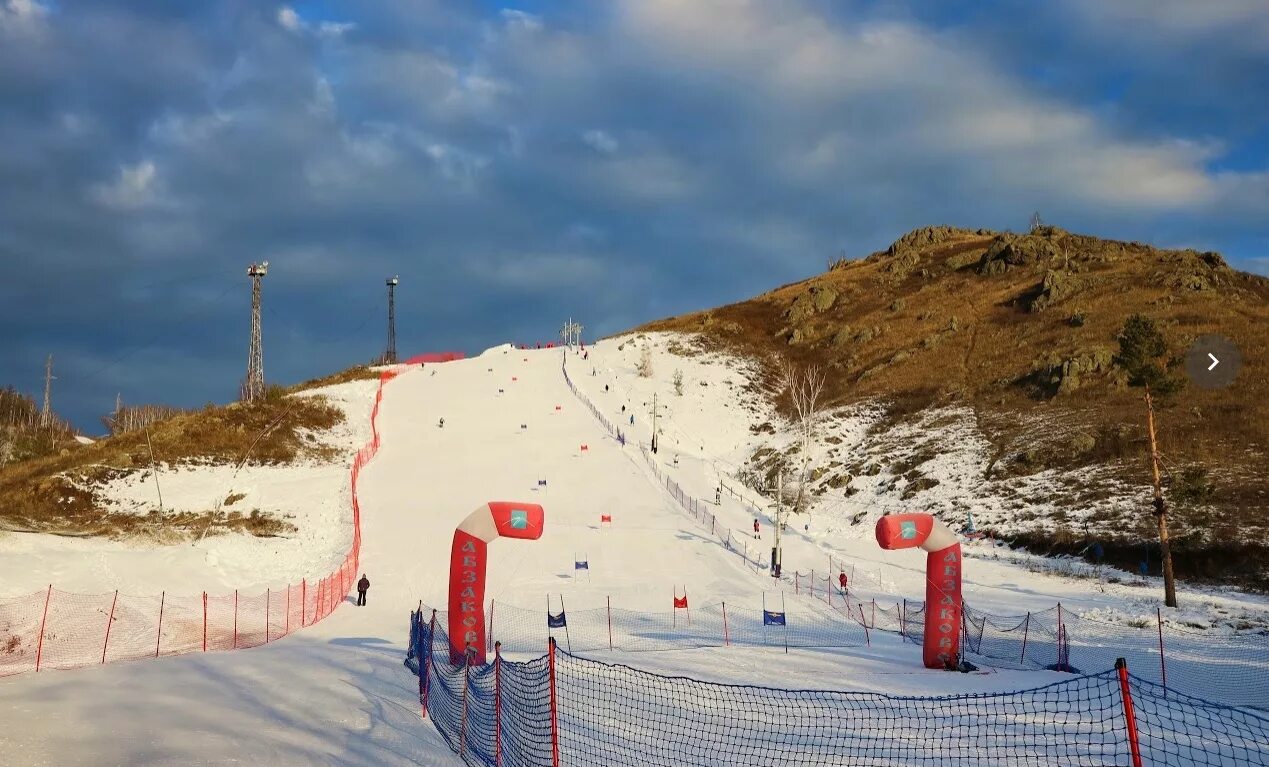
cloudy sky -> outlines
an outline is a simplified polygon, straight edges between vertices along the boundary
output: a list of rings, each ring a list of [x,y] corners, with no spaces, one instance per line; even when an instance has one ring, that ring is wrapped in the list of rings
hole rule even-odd
[[[57,408],[91,433],[116,397],[190,406],[233,398],[245,368],[249,317],[248,263],[268,259],[264,320],[266,376],[284,384],[366,361],[385,344],[384,278],[399,272],[398,331],[401,352],[482,348],[503,341],[549,339],[571,314],[600,335],[663,316],[730,302],[820,271],[832,256],[864,256],[917,226],[940,223],[1023,230],[1033,210],[1067,229],[1170,246],[1221,250],[1239,268],[1269,274],[1269,11],[1263,0],[1001,0],[736,0],[526,1],[320,0],[281,5],[258,0],[0,0],[0,383],[38,393],[45,354],[55,354]]]

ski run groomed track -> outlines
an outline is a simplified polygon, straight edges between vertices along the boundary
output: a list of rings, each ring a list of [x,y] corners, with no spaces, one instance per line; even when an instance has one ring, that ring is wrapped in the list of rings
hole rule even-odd
[[[55,765],[460,765],[419,711],[416,679],[404,668],[409,612],[420,604],[445,607],[451,531],[473,509],[490,500],[533,501],[546,509],[545,533],[540,541],[497,541],[491,545],[487,599],[521,608],[558,609],[561,593],[570,611],[605,606],[667,613],[675,587],[686,587],[693,605],[726,601],[730,609],[758,611],[763,599],[781,599],[770,578],[752,570],[684,515],[653,477],[634,444],[619,446],[564,384],[560,349],[523,351],[503,345],[472,359],[410,368],[385,385],[379,420],[381,451],[361,474],[362,569],[372,582],[368,607],[356,608],[350,598],[326,620],[265,647],[18,676],[0,682],[0,764],[48,767]],[[919,647],[881,636],[870,647],[828,650],[733,647],[632,654],[594,654],[638,667],[715,681],[921,694],[1032,688],[1065,677],[1051,672],[1004,671],[967,675],[922,670]],[[614,341],[592,349],[591,360],[569,365],[580,387],[619,417],[623,401],[639,413],[630,436],[647,441],[646,406],[617,383],[634,381]],[[1013,591],[982,583],[982,595],[1022,612],[1074,596],[1047,592],[1044,577],[995,563],[995,584],[1021,584]],[[702,446],[676,468],[677,479],[703,497],[716,481],[712,459],[738,447]],[[884,581],[910,597],[921,598],[920,561],[896,556]],[[6,562],[0,575],[28,580],[29,591],[47,585],[50,574]],[[726,498],[718,515],[739,530],[749,519],[739,503]],[[966,599],[974,599],[975,561],[968,563]],[[589,574],[575,579],[574,559],[588,560]],[[803,547],[810,563],[811,542],[792,540],[789,551]],[[146,577],[158,590],[166,574],[157,570]],[[797,610],[828,610],[802,598]],[[613,515],[611,528],[599,525],[600,513]],[[880,552],[855,543],[879,562]]]

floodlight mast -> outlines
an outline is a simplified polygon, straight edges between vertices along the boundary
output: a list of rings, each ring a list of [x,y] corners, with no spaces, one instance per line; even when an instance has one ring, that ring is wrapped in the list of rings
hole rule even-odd
[[[262,280],[268,271],[268,260],[258,264],[252,263],[247,269],[247,274],[252,280],[252,303],[251,330],[247,376],[242,385],[240,398],[244,401],[253,401],[264,397],[265,389],[264,385],[261,316]]]
[[[388,330],[387,347],[384,357],[384,364],[396,364],[397,358],[395,320],[395,288],[399,283],[399,276],[394,275],[386,280],[388,296]]]

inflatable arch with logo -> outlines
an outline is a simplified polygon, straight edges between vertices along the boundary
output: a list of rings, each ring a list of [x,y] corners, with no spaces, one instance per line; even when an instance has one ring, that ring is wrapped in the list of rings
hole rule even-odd
[[[472,664],[484,664],[486,657],[486,634],[484,604],[488,542],[500,537],[531,540],[541,538],[545,513],[539,504],[512,502],[490,502],[474,510],[455,530],[451,551],[448,628],[452,664],[462,663],[467,647],[473,651]]]
[[[929,514],[912,513],[882,516],[877,522],[875,533],[880,547],[888,550],[918,547],[927,551],[927,564],[923,659],[925,667],[935,669],[953,669],[959,660],[962,607],[961,583],[962,577],[962,557],[960,544],[952,532]]]

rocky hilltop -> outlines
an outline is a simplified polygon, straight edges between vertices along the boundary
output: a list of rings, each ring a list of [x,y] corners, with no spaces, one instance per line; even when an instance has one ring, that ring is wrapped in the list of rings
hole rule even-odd
[[[1229,575],[1241,566],[1229,556],[1249,557],[1250,581],[1267,585],[1265,535],[1269,526],[1269,279],[1233,270],[1218,253],[1159,249],[1145,244],[1101,239],[1043,225],[1026,234],[936,226],[913,230],[879,253],[834,262],[826,272],[739,303],[650,323],[637,330],[697,333],[704,344],[764,360],[782,358],[826,368],[832,407],[866,406],[882,414],[872,430],[920,433],[935,413],[966,416],[989,454],[969,483],[1016,496],[1000,526],[1028,545],[1075,550],[1093,537],[1107,544],[1108,554],[1134,566],[1155,528],[1149,510],[1150,467],[1143,398],[1116,363],[1117,337],[1129,315],[1142,314],[1158,323],[1177,370],[1194,339],[1206,334],[1224,335],[1240,348],[1244,364],[1233,386],[1214,390],[1188,384],[1156,405],[1181,569],[1193,575]],[[901,456],[906,479],[894,489],[916,504],[922,463],[937,460],[941,447],[931,442],[921,448],[881,441],[841,457],[821,481],[821,492],[849,486],[891,456]]]

